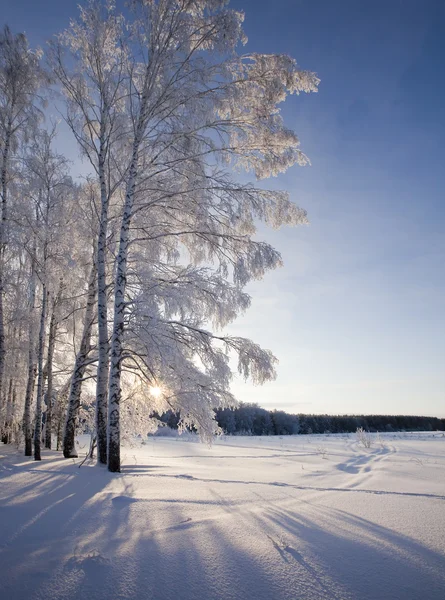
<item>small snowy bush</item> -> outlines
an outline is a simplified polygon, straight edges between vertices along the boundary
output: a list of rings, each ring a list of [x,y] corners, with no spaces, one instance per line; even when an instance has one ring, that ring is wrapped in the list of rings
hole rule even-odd
[[[367,448],[371,448],[372,444],[372,439],[371,434],[367,431],[364,430],[363,427],[359,427],[361,428],[357,428],[356,433],[357,442],[363,445],[363,447]]]

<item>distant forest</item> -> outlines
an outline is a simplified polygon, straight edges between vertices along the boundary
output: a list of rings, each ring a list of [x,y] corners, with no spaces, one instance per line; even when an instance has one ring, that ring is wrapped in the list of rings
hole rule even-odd
[[[371,432],[414,431],[445,431],[445,419],[434,417],[395,415],[329,415],[291,414],[278,410],[269,411],[253,403],[240,403],[239,407],[232,409],[228,408],[216,410],[216,417],[218,424],[225,433],[231,435],[276,435],[340,433],[349,433],[354,432],[360,427]],[[177,429],[180,418],[180,414],[169,411],[158,417],[162,423],[173,429]]]

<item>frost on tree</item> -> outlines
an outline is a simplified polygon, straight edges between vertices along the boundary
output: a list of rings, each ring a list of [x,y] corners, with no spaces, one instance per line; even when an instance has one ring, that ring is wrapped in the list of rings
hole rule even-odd
[[[76,428],[80,407],[82,382],[87,368],[87,361],[90,350],[90,343],[95,314],[96,289],[97,285],[96,281],[97,277],[95,261],[93,264],[90,274],[84,324],[79,350],[76,359],[73,373],[71,381],[63,439],[63,452],[65,458],[70,458],[77,457],[75,446],[75,438]]]
[[[16,178],[20,145],[32,134],[42,115],[36,104],[37,92],[46,79],[40,65],[41,51],[34,52],[30,49],[25,34],[14,35],[6,25],[0,33],[0,213],[0,377],[0,420],[4,421],[4,411],[6,404],[5,370],[8,351],[8,333],[5,327],[5,303],[7,287],[11,282],[7,280],[7,264],[11,258],[8,246],[10,235],[11,187]],[[5,424],[0,421],[0,428]]]
[[[44,130],[36,133],[34,141],[25,156],[25,160],[30,206],[28,222],[33,232],[33,254],[32,259],[39,284],[40,308],[37,344],[37,370],[36,413],[34,435],[34,452],[36,461],[41,459],[42,414],[46,380],[49,378],[49,393],[52,394],[53,378],[52,367],[55,339],[55,314],[53,309],[48,343],[47,338],[48,306],[50,298],[58,298],[57,303],[60,303],[63,289],[61,285],[61,275],[64,264],[63,255],[68,213],[67,208],[72,183],[67,173],[67,162],[65,158],[55,153],[52,148],[56,131],[54,127],[50,132]],[[44,369],[45,347],[47,342],[49,346],[48,360]],[[35,218],[31,219],[34,212]]]
[[[65,95],[67,108],[66,121],[74,134],[82,152],[86,156],[94,171],[100,188],[100,212],[96,245],[98,336],[98,351],[96,397],[96,424],[98,456],[99,463],[107,463],[107,394],[109,359],[108,311],[107,248],[110,205],[122,181],[118,155],[124,140],[122,129],[122,117],[125,93],[124,89],[126,52],[123,42],[123,18],[116,14],[113,2],[102,3],[95,0],[91,0],[86,7],[80,7],[80,21],[72,21],[70,28],[58,36],[58,42],[52,46],[51,63]]]
[[[245,285],[281,265],[280,253],[256,235],[259,222],[274,227],[306,223],[306,215],[283,191],[265,190],[257,182],[246,183],[246,173],[256,180],[278,175],[295,164],[308,164],[297,137],[283,122],[278,108],[288,95],[317,91],[318,79],[288,56],[239,53],[246,40],[241,26],[245,16],[222,0],[132,0],[123,17],[112,1],[88,0],[80,10],[80,15],[49,47],[48,62],[64,96],[64,117],[90,170],[86,181],[72,182],[69,163],[55,152],[52,143],[56,133],[48,121],[40,132],[35,98],[44,78],[39,67],[40,55],[29,50],[24,36],[13,36],[7,29],[0,38],[0,128],[2,216],[0,238],[0,432],[4,439],[20,438],[19,415],[23,415],[26,453],[31,455],[33,427],[36,459],[40,456],[43,421],[47,447],[54,431],[66,457],[74,456],[77,423],[89,423],[88,399],[95,390],[96,431],[99,463],[107,463],[110,471],[120,471],[120,438],[148,432],[150,411],[173,410],[181,415],[180,427],[195,429],[208,442],[216,430],[215,409],[235,404],[230,388],[234,360],[240,374],[258,385],[275,377],[275,356],[250,340],[227,333],[227,328],[251,303]],[[152,386],[160,390],[156,399],[149,397]],[[14,121],[18,105],[24,119]]]
[[[258,179],[276,175],[296,163],[307,164],[296,135],[284,126],[277,107],[289,94],[316,91],[319,80],[314,74],[301,70],[289,56],[248,54],[238,56],[237,49],[246,40],[242,30],[243,13],[227,9],[225,1],[197,0],[185,3],[174,0],[132,2],[135,18],[133,26],[135,53],[129,57],[128,112],[132,129],[114,287],[114,314],[110,356],[108,444],[108,469],[120,471],[120,413],[122,364],[127,357],[135,358],[147,380],[158,378],[166,382],[168,403],[176,403],[183,416],[183,426],[194,426],[205,439],[214,432],[214,408],[233,401],[229,391],[230,373],[228,358],[230,351],[238,355],[240,373],[260,383],[275,376],[272,355],[249,341],[211,333],[203,326],[210,321],[217,327],[225,325],[245,307],[242,290],[246,283],[280,264],[280,255],[266,243],[253,241],[258,219],[275,226],[305,222],[305,213],[292,204],[285,193],[260,190],[253,185],[242,185],[230,174],[237,169],[252,171]],[[177,260],[185,254],[190,263],[187,285],[182,287],[180,303],[171,302],[182,283]],[[201,298],[206,298],[210,280],[223,290],[200,311]],[[130,347],[136,341],[137,353]]]
[[[32,438],[34,430],[35,458],[41,454],[42,423],[45,423],[45,443],[49,447],[52,428],[52,409],[59,390],[72,367],[74,343],[70,340],[70,323],[77,320],[79,313],[72,304],[79,300],[79,283],[82,273],[69,266],[74,256],[83,254],[77,242],[78,232],[85,228],[80,217],[78,190],[68,175],[68,164],[65,158],[55,153],[52,147],[56,132],[54,128],[35,132],[20,148],[20,159],[10,191],[8,251],[10,255],[8,261],[6,297],[6,332],[7,352],[6,369],[7,393],[5,398],[6,420],[0,423],[0,428],[6,441],[21,441],[21,431],[25,439],[25,455],[32,455]]]

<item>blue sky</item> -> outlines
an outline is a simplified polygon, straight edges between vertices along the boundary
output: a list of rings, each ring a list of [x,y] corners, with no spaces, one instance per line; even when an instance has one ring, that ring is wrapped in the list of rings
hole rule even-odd
[[[281,109],[288,125],[299,133],[303,149],[313,162],[311,168],[295,168],[266,185],[287,189],[298,204],[308,210],[310,226],[263,233],[283,254],[285,266],[249,288],[254,298],[251,310],[231,329],[273,350],[280,360],[278,380],[259,389],[236,381],[234,388],[240,399],[295,412],[418,414],[445,416],[445,150],[445,68],[445,3],[441,0],[337,0],[233,0],[231,6],[246,10],[245,30],[249,38],[247,51],[287,53],[295,57],[302,67],[316,71],[321,79],[319,94],[293,98]],[[1,0],[2,17],[15,31],[25,30],[33,44],[39,44],[66,25],[70,16],[76,15],[77,0]],[[67,153],[73,153],[73,143],[67,143]]]

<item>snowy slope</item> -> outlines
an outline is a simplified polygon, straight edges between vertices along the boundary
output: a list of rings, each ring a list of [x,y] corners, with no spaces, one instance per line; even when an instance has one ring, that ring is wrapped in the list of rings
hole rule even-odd
[[[369,450],[358,445],[354,436],[222,437],[210,448],[193,441],[151,438],[146,445],[124,450],[123,472],[115,476],[95,466],[78,467],[75,461],[63,460],[57,452],[46,452],[41,464],[28,460],[8,447],[0,445],[0,600],[222,599],[259,599],[443,600],[445,596],[445,438],[441,433],[383,435]]]

